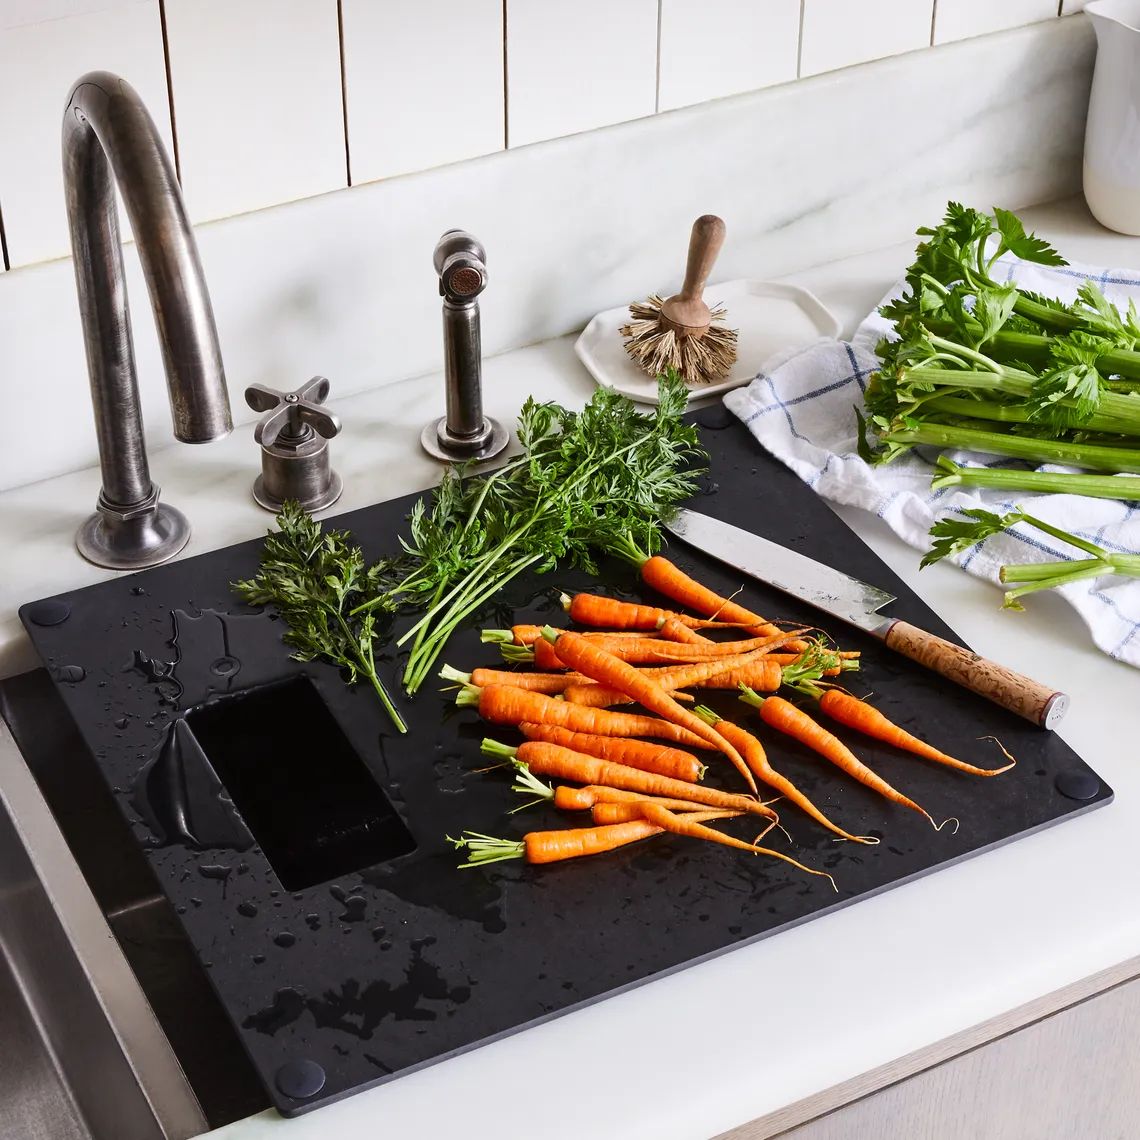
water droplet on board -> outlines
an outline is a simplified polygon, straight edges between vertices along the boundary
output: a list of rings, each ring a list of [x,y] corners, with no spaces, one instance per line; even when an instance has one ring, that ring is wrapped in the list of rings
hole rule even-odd
[[[238,913],[245,917],[254,918],[258,913],[257,905],[251,901],[243,901],[237,907]]]
[[[77,665],[62,665],[51,668],[51,675],[54,681],[63,684],[76,684],[83,681],[87,675],[85,669]]]
[[[282,948],[290,948],[296,944],[296,937],[290,932],[284,931],[277,934],[273,940],[276,945]]]

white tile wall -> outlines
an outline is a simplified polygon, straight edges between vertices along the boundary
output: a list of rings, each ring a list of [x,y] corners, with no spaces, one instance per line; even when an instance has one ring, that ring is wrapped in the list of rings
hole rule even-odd
[[[504,146],[504,53],[502,0],[352,0],[342,0],[345,86],[351,176],[354,184],[437,166],[499,150]]]
[[[658,2],[649,0],[507,0],[508,141],[513,147],[654,114],[656,98]]]
[[[138,88],[172,150],[176,131],[181,176],[192,219],[204,221],[320,194],[347,185],[387,178],[748,91],[937,43],[943,43],[1079,11],[1088,0],[719,0],[429,0],[0,0],[0,214],[12,269],[68,253],[59,153],[59,115],[66,92],[79,74],[97,67],[121,73]],[[169,62],[164,55],[162,9],[166,12]],[[167,84],[173,89],[173,131]]]
[[[341,188],[347,185],[337,9],[336,0],[165,0],[170,70],[184,194],[193,221],[204,221]]]
[[[94,12],[0,27],[0,201],[10,262],[13,268],[65,255],[70,251],[64,202],[60,145],[61,116],[70,88],[83,73],[97,69],[112,71],[126,79],[139,91],[169,149],[172,142],[158,0],[121,2]],[[44,10],[60,10],[66,6],[60,0]],[[31,0],[27,0],[22,11],[31,11]]]
[[[705,0],[661,0],[659,110],[666,110],[796,79],[801,2],[796,0],[721,0],[713,6]]]
[[[809,76],[877,58],[894,55],[929,45],[933,10],[933,0],[804,0],[800,75]],[[1007,0],[989,0],[994,4],[1004,4]]]
[[[1058,0],[937,0],[934,27],[934,42],[938,44],[1023,25],[1055,17],[1058,13]]]

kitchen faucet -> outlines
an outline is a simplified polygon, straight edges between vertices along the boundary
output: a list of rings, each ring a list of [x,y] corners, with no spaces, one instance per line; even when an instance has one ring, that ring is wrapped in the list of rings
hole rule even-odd
[[[90,72],[78,80],[69,96],[61,128],[66,202],[100,458],[102,485],[96,512],[82,524],[75,539],[79,552],[93,564],[118,569],[136,569],[158,564],[177,554],[189,540],[190,526],[183,513],[159,500],[159,488],[150,478],[142,422],[115,195],[116,182],[131,223],[161,343],[175,435],[181,442],[202,443],[225,437],[233,427],[214,318],[195,243],[175,173],[153,121],[135,90],[121,78],[106,72]]]

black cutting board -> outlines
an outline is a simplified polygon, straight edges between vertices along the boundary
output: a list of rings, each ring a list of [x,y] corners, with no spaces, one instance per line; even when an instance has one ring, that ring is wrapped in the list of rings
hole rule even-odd
[[[334,667],[291,661],[278,620],[235,603],[227,584],[256,571],[259,540],[58,596],[71,615],[56,625],[36,624],[37,602],[20,610],[27,629],[186,930],[275,1105],[293,1115],[841,906],[1107,802],[1113,793],[1060,739],[945,681],[854,631],[835,630],[846,646],[863,650],[863,672],[851,683],[890,716],[964,759],[991,766],[1001,757],[979,737],[998,736],[1020,763],[993,781],[968,777],[845,735],[863,759],[937,818],[958,817],[961,830],[936,833],[923,818],[887,803],[791,743],[762,729],[773,763],[850,832],[883,836],[877,848],[840,843],[788,806],[783,812],[798,859],[833,873],[840,890],[775,861],[664,836],[602,857],[542,868],[513,863],[461,872],[445,836],[469,828],[505,836],[572,822],[543,807],[508,815],[518,802],[502,772],[483,772],[477,743],[488,730],[429,683],[414,701],[400,700],[411,731],[399,737],[368,687],[347,687]],[[952,632],[802,482],[762,451],[742,425],[713,413],[702,429],[713,463],[693,507],[774,539],[899,595],[892,614],[956,641]],[[560,619],[558,592],[597,585],[579,573],[518,579],[452,638],[442,659],[462,669],[495,662],[478,629]],[[393,551],[414,495],[347,514],[334,521],[354,531],[370,557]],[[815,623],[820,615],[750,581],[742,599],[765,615]],[[725,594],[742,586],[733,572],[677,543],[674,560]],[[604,590],[644,598],[631,569],[615,562],[602,566]],[[750,719],[730,693],[711,702],[725,714]],[[382,670],[396,693],[400,663],[388,657]],[[305,1097],[306,1079],[323,1074],[321,1091]]]

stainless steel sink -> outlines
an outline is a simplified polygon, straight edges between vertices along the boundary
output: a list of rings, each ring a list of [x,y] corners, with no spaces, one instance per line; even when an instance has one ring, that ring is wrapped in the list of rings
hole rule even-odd
[[[174,1053],[52,815],[7,725],[0,719],[0,1140],[173,1140],[202,1133],[209,1125]]]

